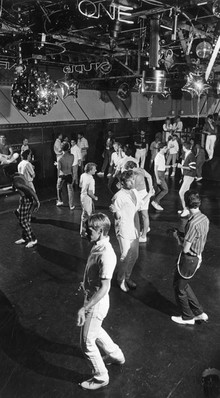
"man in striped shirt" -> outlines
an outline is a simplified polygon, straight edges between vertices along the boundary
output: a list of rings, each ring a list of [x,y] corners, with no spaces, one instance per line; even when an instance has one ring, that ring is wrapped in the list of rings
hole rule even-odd
[[[185,259],[186,264],[192,264],[193,272],[188,275],[182,272],[179,265],[180,263],[178,258],[178,260],[173,282],[176,300],[181,312],[181,316],[172,316],[171,320],[179,324],[188,324],[193,325],[196,320],[204,321],[208,321],[208,315],[202,311],[203,309],[188,282],[192,278],[199,267],[200,267],[202,259],[201,255],[204,249],[209,228],[209,219],[203,214],[202,214],[199,208],[201,201],[198,193],[194,191],[188,191],[185,195],[185,201],[190,213],[190,217],[185,227],[185,233],[183,237],[176,230],[173,234],[182,248],[181,256]]]
[[[191,143],[187,142],[183,144],[184,159],[182,163],[177,166],[181,168],[183,176],[183,180],[179,193],[180,198],[183,209],[178,211],[181,217],[185,217],[189,215],[189,211],[187,208],[184,197],[186,191],[187,192],[190,188],[190,187],[196,176],[196,159],[190,148],[190,144]]]

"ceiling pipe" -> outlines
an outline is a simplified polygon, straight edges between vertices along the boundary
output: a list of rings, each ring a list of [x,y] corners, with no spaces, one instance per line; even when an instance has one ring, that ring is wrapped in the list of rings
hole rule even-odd
[[[154,15],[154,16],[150,21],[150,39],[149,58],[149,67],[152,68],[158,68],[159,66],[159,56],[160,58],[159,51],[160,47],[159,43],[160,39],[159,34],[159,22],[160,16],[158,15]]]

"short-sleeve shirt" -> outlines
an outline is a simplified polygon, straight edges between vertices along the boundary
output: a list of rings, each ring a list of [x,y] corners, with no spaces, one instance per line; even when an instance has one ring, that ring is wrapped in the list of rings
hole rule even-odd
[[[190,217],[185,227],[185,234],[184,241],[190,242],[191,244],[189,252],[190,254],[198,256],[202,254],[207,238],[207,236],[209,228],[209,221],[207,217],[202,213],[200,211],[196,213],[191,217]]]
[[[160,171],[165,171],[166,168],[165,163],[165,156],[159,152],[158,152],[154,160],[154,164],[156,168],[157,165],[157,170]]]
[[[79,160],[83,159],[82,158],[81,155],[81,151],[79,147],[77,145],[73,145],[75,146],[71,147],[70,151],[73,156],[74,156],[74,160],[72,166],[78,165]]]
[[[85,172],[80,177],[81,197],[82,196],[87,195],[90,190],[94,195],[95,191],[95,181],[92,175]]]
[[[26,160],[22,160],[18,165],[18,172],[23,175],[28,182],[32,182],[34,177],[35,177],[35,173],[32,164],[30,162]]]
[[[116,212],[120,215],[120,219],[115,220],[115,228],[116,236],[120,236],[125,239],[129,239],[131,240],[135,239],[139,237],[140,229],[138,210],[139,210],[141,204],[141,200],[136,189],[126,190],[122,188],[122,189],[115,194],[112,199],[112,202],[115,208]]]
[[[87,300],[88,300],[100,289],[101,285],[101,279],[107,279],[111,280],[116,264],[117,260],[116,255],[109,240],[109,237],[106,237],[95,244],[92,248],[88,258],[85,270],[84,277],[84,283],[83,281],[85,292],[86,290]],[[105,296],[100,300],[101,301],[105,301]],[[106,295],[108,296],[108,292]]]

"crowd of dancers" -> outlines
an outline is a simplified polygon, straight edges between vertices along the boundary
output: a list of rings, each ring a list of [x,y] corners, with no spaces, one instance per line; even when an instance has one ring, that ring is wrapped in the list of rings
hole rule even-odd
[[[179,307],[180,315],[171,317],[173,322],[185,325],[194,325],[196,321],[207,321],[208,317],[191,288],[189,282],[201,265],[202,255],[206,241],[209,228],[208,218],[200,210],[201,201],[198,192],[189,189],[196,176],[196,159],[190,142],[183,142],[181,157],[178,163],[179,143],[175,134],[166,143],[158,139],[157,150],[153,163],[153,175],[144,168],[147,150],[147,143],[143,130],[135,143],[136,152],[134,157],[129,145],[122,145],[114,140],[111,135],[107,138],[113,143],[105,149],[113,149],[104,159],[105,168],[99,173],[99,177],[103,176],[109,163],[107,185],[112,195],[110,208],[120,251],[120,257],[118,262],[113,248],[109,240],[110,219],[106,214],[95,211],[95,202],[99,200],[96,194],[94,175],[97,171],[97,165],[93,162],[85,163],[88,143],[84,142],[80,151],[75,148],[76,140],[74,139],[71,146],[59,136],[55,144],[57,173],[57,206],[63,206],[62,191],[65,184],[67,188],[70,211],[75,209],[73,184],[79,181],[80,193],[80,201],[82,210],[79,231],[80,236],[89,240],[93,245],[87,261],[82,286],[85,297],[84,302],[78,313],[77,324],[81,329],[81,348],[92,369],[92,378],[81,383],[82,388],[88,390],[96,390],[107,385],[109,381],[108,369],[106,365],[113,363],[120,365],[125,364],[125,357],[120,347],[114,342],[103,328],[102,323],[109,310],[109,293],[112,277],[117,264],[116,276],[119,288],[125,293],[138,287],[131,274],[139,256],[139,245],[147,242],[147,235],[150,230],[148,209],[150,204],[159,212],[165,210],[161,205],[161,201],[168,192],[168,186],[166,180],[171,161],[173,168],[172,175],[177,167],[181,169],[181,186],[179,192],[180,203],[182,207],[179,211],[180,217],[188,217],[184,233],[175,228],[172,232],[180,247],[180,253],[177,261],[173,284],[176,301]],[[35,174],[31,161],[32,151],[28,148],[24,148],[16,173],[9,163],[5,165],[5,172],[12,180],[14,187],[20,195],[19,206],[15,212],[22,230],[22,236],[14,243],[19,244],[25,244],[26,248],[31,248],[37,244],[37,240],[31,228],[31,218],[32,212],[38,210],[40,205],[33,182]],[[83,165],[82,172],[78,179],[78,168]],[[101,355],[99,348],[104,351],[105,357]],[[75,166],[75,155],[77,158],[77,172]],[[173,154],[172,148],[176,149]]]

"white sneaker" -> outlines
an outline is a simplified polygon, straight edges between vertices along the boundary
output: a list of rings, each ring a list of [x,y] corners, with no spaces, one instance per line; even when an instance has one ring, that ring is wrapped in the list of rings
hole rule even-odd
[[[37,244],[37,238],[36,240],[28,242],[28,244],[24,247],[28,248],[31,248]]]
[[[157,210],[162,211],[164,210],[162,206],[160,206],[157,202],[153,201],[151,203],[153,207]]]
[[[101,388],[109,384],[109,378],[105,379],[107,380],[100,381],[94,378],[92,378],[88,380],[81,383],[80,384],[81,387],[86,390],[96,390]]]
[[[147,241],[147,237],[146,236],[144,237],[140,236],[139,238],[139,242],[142,243],[148,242]]]
[[[57,201],[56,206],[62,206],[64,203],[60,201]]]
[[[207,314],[203,312],[203,313],[194,317],[194,320],[197,321],[206,321],[204,322],[208,321],[208,315]]]
[[[187,217],[190,213],[188,209],[184,209],[180,216],[183,217]]]
[[[193,318],[194,319],[189,319],[185,320],[181,317],[183,316],[172,316],[171,319],[174,322],[179,324],[188,325],[194,325],[195,323],[195,319]]]
[[[124,292],[128,292],[129,290],[129,289],[128,285],[127,285],[125,280],[121,281],[123,282],[119,282],[119,285],[120,289]]]
[[[22,244],[26,243],[26,241],[22,238],[20,239],[16,241],[15,240],[15,244],[19,245]]]
[[[154,201],[152,201],[151,204],[157,211],[158,209],[158,204]]]

